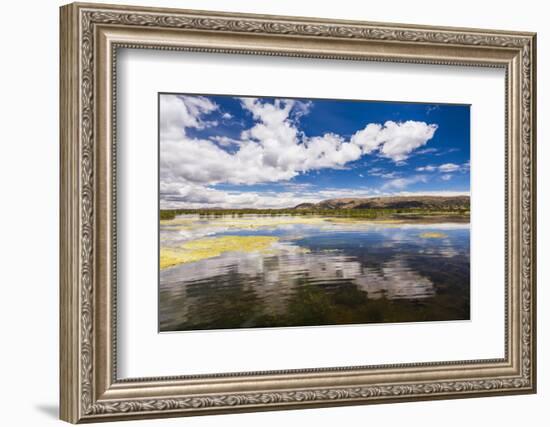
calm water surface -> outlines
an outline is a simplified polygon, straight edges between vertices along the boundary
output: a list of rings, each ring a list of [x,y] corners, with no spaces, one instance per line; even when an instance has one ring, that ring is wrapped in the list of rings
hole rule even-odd
[[[160,331],[375,323],[469,319],[470,299],[470,229],[467,223],[420,224],[416,223],[390,223],[332,218],[283,216],[273,217],[250,215],[235,217],[202,218],[184,214],[172,221],[161,222],[160,248],[178,248],[190,242],[213,242],[222,237],[230,239],[234,236],[271,237],[270,244],[260,250],[231,250],[212,255],[201,251],[197,261],[182,263],[160,270]]]

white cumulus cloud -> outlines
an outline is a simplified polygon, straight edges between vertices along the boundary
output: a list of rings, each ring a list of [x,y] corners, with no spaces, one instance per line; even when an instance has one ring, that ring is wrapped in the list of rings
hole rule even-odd
[[[210,124],[202,120],[201,117],[218,109],[218,106],[205,97],[197,96],[163,95],[160,98],[160,122],[161,140],[181,138],[184,133],[184,128],[193,128],[202,129]]]
[[[173,189],[162,194],[166,201],[225,205],[258,204],[258,194],[253,199],[249,192],[246,197],[227,193],[222,193],[208,186],[222,183],[240,185],[287,181],[305,172],[329,168],[346,168],[348,164],[368,154],[389,158],[398,164],[403,162],[416,149],[426,144],[434,135],[438,125],[409,121],[400,123],[388,121],[383,124],[370,123],[347,139],[335,133],[327,133],[317,136],[307,136],[299,128],[300,117],[309,113],[312,104],[288,99],[277,99],[271,102],[253,98],[240,98],[241,106],[254,120],[254,124],[235,138],[222,135],[213,135],[206,139],[194,137],[186,129],[202,129],[216,125],[213,116],[223,117],[227,114],[219,111],[219,106],[206,97],[196,96],[162,95],[160,101],[160,167],[161,183]],[[389,182],[387,188],[401,189],[412,183],[411,178],[399,178]],[[388,180],[396,175],[385,175]],[[273,205],[267,199],[264,204]]]
[[[434,124],[428,124],[424,122],[410,121],[399,123],[392,121],[386,121],[383,126],[379,124],[368,124],[364,129],[357,132],[352,136],[351,141],[362,148],[365,154],[369,154],[377,150],[381,156],[391,159],[396,162],[401,162],[407,159],[412,151],[424,145],[434,136],[438,126]]]

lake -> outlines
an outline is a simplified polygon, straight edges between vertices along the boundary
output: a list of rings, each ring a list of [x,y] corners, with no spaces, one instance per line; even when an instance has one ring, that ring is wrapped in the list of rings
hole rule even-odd
[[[313,216],[269,216],[259,215],[217,216],[181,215],[172,220],[162,220],[160,226],[160,256],[159,315],[160,331],[178,331],[243,328],[334,325],[375,323],[468,320],[470,315],[470,223],[430,223]]]

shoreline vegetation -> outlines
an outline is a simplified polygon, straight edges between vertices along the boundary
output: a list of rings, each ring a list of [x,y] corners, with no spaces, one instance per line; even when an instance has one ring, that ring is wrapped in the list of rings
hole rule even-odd
[[[213,208],[183,209],[160,209],[160,220],[170,220],[179,215],[192,214],[208,217],[231,216],[240,217],[246,215],[280,216],[284,215],[301,216],[345,217],[350,218],[378,220],[387,219],[409,221],[451,221],[468,222],[470,217],[470,196],[455,196],[451,197],[439,196],[388,196],[386,197],[362,198],[346,198],[326,200],[318,203],[303,203],[294,207],[274,209],[263,209],[247,208],[235,209]]]
[[[315,216],[351,218],[373,220],[400,220],[404,221],[469,222],[470,218],[470,210],[439,210],[419,209],[410,208],[408,209],[363,209],[359,210],[343,209],[318,210],[270,209],[160,209],[160,220],[171,220],[180,215],[197,215],[207,217],[219,217],[226,216],[241,217],[245,215],[286,216]]]

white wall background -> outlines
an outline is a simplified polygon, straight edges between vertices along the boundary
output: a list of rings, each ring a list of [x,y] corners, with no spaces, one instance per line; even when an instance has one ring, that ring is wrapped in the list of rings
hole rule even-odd
[[[2,206],[0,210],[0,315],[2,349],[0,353],[0,399],[2,403],[1,424],[10,426],[44,426],[62,424],[57,419],[58,385],[58,114],[58,6],[63,4],[56,0],[28,1],[4,3],[2,10],[1,39],[2,64],[0,68],[0,183]],[[539,394],[533,395],[292,411],[272,412],[152,421],[127,422],[123,425],[251,426],[308,425],[369,425],[456,426],[491,424],[501,426],[523,425],[538,426],[547,425],[550,381],[549,371],[550,337],[546,336],[550,319],[550,293],[545,286],[549,279],[550,269],[545,261],[550,255],[550,241],[543,238],[550,233],[550,198],[546,190],[550,177],[549,167],[544,167],[550,160],[550,149],[544,142],[549,138],[550,126],[539,118],[538,141],[539,171],[538,175],[539,203],[538,247],[539,253],[538,295],[539,307],[538,336],[539,366]],[[544,77],[550,75],[550,34],[544,2],[534,0],[512,1],[505,0],[484,2],[469,0],[452,3],[434,0],[367,2],[352,0],[325,1],[287,0],[270,1],[228,0],[132,0],[133,4],[187,8],[393,22],[538,31],[538,118],[550,116],[548,80]]]

